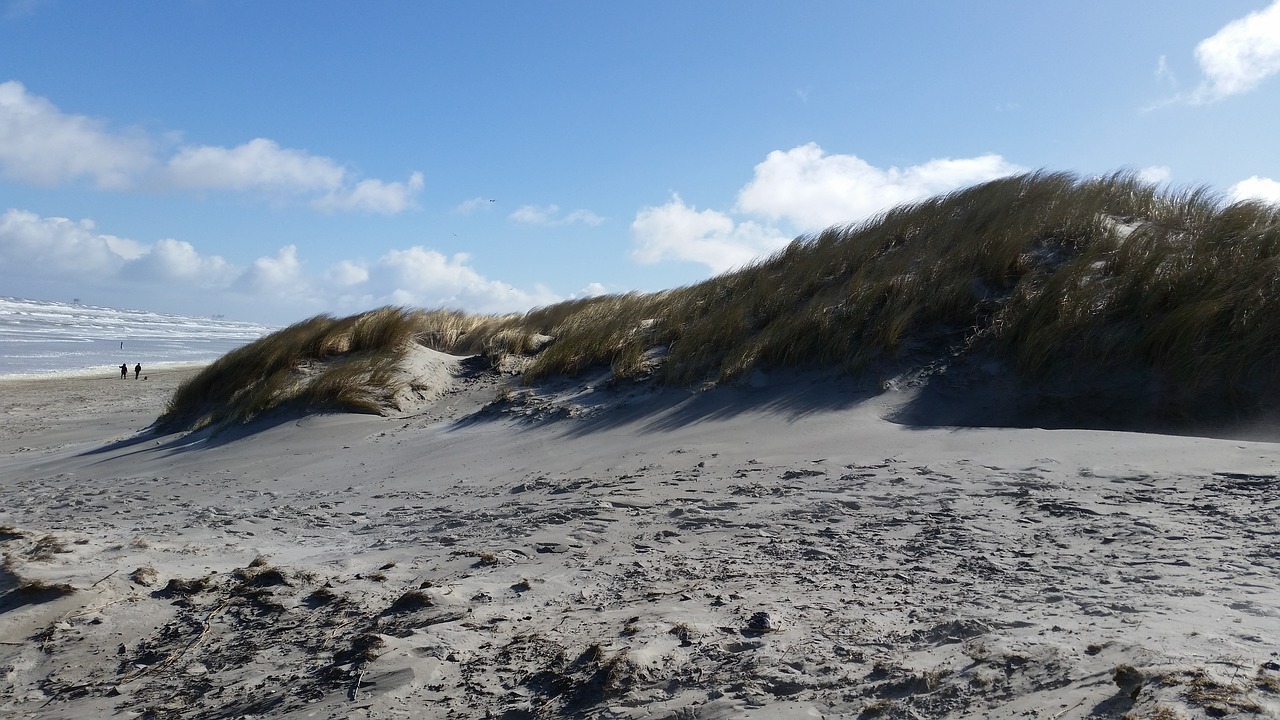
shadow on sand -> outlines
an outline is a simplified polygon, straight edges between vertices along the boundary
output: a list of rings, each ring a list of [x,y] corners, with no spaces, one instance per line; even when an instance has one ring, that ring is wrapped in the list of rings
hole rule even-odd
[[[642,433],[668,432],[702,423],[729,420],[745,414],[781,416],[792,422],[811,415],[851,409],[879,395],[851,378],[817,373],[778,373],[766,382],[721,386],[701,391],[676,388],[655,388],[647,392],[636,402],[627,401],[612,407],[605,397],[602,410],[574,422],[567,432],[570,436],[584,436],[630,424]]]
[[[790,423],[813,415],[850,410],[870,402],[875,406],[866,408],[885,420],[912,429],[963,428],[1026,428],[1102,430],[1168,434],[1239,440],[1280,441],[1280,418],[1168,418],[1149,394],[1133,387],[1118,393],[1115,387],[1096,392],[1076,387],[1056,388],[1028,383],[1010,375],[940,374],[886,397],[879,380],[827,371],[787,371],[754,374],[745,381],[702,389],[669,387],[653,382],[609,382],[606,374],[590,379],[561,379],[529,388],[540,407],[523,406],[518,402],[477,403],[443,426],[447,432],[506,420],[532,429],[553,427],[573,438],[628,426],[640,434],[671,432],[702,423],[727,421],[745,415],[782,417]],[[345,415],[281,410],[243,425],[161,434],[153,425],[135,435],[80,453],[84,456],[127,457],[143,453],[178,453],[224,446],[278,427],[322,415]],[[403,416],[385,419],[400,422]]]
[[[277,427],[297,422],[314,414],[290,411],[269,414],[258,418],[247,424],[189,431],[159,432],[154,424],[129,437],[120,439],[80,453],[80,457],[109,456],[113,459],[124,458],[144,453],[172,454],[212,448],[227,445]]]
[[[1141,384],[1118,378],[1106,387],[1082,387],[1070,384],[1043,384],[1024,380],[1012,375],[963,371],[937,374],[886,396],[879,379],[819,371],[784,371],[756,376],[755,381],[719,386],[703,391],[641,383],[633,384],[587,383],[596,389],[576,395],[573,401],[586,411],[584,417],[571,419],[565,414],[548,413],[525,418],[529,425],[559,424],[569,436],[579,437],[628,425],[641,433],[669,432],[701,423],[728,420],[746,414],[781,416],[791,422],[815,414],[849,410],[871,402],[868,412],[909,429],[981,428],[1102,430],[1272,442],[1280,441],[1280,416],[1239,416],[1206,408],[1203,417],[1190,418],[1169,415],[1157,394]],[[503,418],[503,412],[475,413],[455,423],[456,427]],[[557,388],[543,388],[554,395]]]

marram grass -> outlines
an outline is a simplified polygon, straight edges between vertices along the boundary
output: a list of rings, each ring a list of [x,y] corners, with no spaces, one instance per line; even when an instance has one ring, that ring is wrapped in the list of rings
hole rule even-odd
[[[608,365],[620,379],[651,373],[664,383],[683,385],[730,380],[758,368],[837,367],[854,374],[886,374],[943,360],[950,366],[996,362],[1027,383],[1051,384],[1066,399],[1136,387],[1166,422],[1273,410],[1280,396],[1280,208],[1256,202],[1227,203],[1207,190],[1165,191],[1126,172],[1088,180],[1064,173],[1041,172],[1001,179],[890,210],[870,220],[800,237],[774,256],[695,285],[649,294],[633,293],[570,301],[517,315],[481,316],[452,311],[385,308],[349,318],[313,317],[219,359],[177,391],[160,424],[179,428],[242,421],[283,405],[376,412],[394,390],[392,368],[409,340],[456,354],[483,354],[493,359],[530,351],[538,334],[554,337],[524,372],[527,383]],[[660,367],[645,361],[656,347],[666,351]]]

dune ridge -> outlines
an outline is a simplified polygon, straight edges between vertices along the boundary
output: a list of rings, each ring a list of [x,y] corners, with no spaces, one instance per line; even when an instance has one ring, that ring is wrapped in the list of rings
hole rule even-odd
[[[412,379],[395,372],[407,348],[420,346],[455,355],[477,354],[520,371],[527,384],[574,376],[606,366],[618,381],[649,380],[682,388],[748,380],[754,371],[831,368],[859,379],[870,389],[912,385],[930,389],[902,419],[955,424],[1190,430],[1265,418],[1277,411],[1280,388],[1280,294],[1276,292],[1280,252],[1280,208],[1255,202],[1226,203],[1207,189],[1173,190],[1146,184],[1129,172],[1085,180],[1065,173],[1042,172],[1001,179],[889,211],[868,221],[798,238],[775,256],[691,286],[658,293],[594,296],[504,317],[390,307],[346,318],[314,317],[230,353],[178,391],[160,421],[167,430],[242,423],[276,408],[385,412]],[[974,396],[1001,402],[973,403]]]

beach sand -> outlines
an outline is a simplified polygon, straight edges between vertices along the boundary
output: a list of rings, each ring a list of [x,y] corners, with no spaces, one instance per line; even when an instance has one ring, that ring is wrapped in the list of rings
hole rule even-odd
[[[188,369],[122,381],[113,376],[0,382],[0,716],[40,718],[547,718],[1174,718],[1280,716],[1280,444],[1081,430],[923,428],[885,421],[906,393],[869,397],[824,374],[755,374],[747,384],[698,392],[612,382],[604,375],[498,393],[511,379],[447,358],[432,380],[393,416],[323,415],[274,419],[247,433],[153,435],[144,432]]]

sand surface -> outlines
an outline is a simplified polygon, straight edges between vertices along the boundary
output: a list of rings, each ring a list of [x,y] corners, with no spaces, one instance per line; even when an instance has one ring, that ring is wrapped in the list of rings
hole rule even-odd
[[[278,419],[250,433],[152,435],[145,432],[184,372],[150,373],[147,382],[105,377],[0,382],[0,716],[39,718],[546,718],[1175,718],[1280,716],[1280,444],[1105,432],[908,427],[883,420],[905,396],[864,397],[825,376],[756,376],[745,386],[694,392],[609,383],[603,375],[535,390],[515,388],[493,403],[506,378],[453,359],[393,417],[330,416]]]

